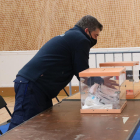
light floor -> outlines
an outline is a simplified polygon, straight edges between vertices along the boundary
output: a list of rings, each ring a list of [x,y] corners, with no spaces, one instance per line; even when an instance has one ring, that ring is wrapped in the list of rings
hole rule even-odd
[[[7,106],[11,113],[13,113],[15,101],[15,97],[13,96],[11,97],[3,97],[7,104]],[[4,122],[5,122],[11,118],[6,109],[5,108],[1,108],[3,109],[0,109],[0,124]],[[58,96],[58,98],[60,101],[66,97],[67,96]],[[53,105],[57,103],[58,103],[56,99],[54,97],[53,101]]]

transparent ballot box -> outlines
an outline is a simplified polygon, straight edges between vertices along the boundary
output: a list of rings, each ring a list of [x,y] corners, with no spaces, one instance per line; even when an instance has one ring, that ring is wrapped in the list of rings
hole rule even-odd
[[[139,80],[139,61],[124,61],[122,62],[111,62],[101,63],[99,64],[101,68],[106,67],[125,67],[126,69],[126,82],[124,83],[126,87],[126,99],[135,99],[138,94],[140,93]]]
[[[79,73],[80,81],[80,85],[81,105],[81,113],[121,113],[124,108],[125,107],[127,102],[126,100],[125,91],[126,91],[125,86],[123,86],[126,79],[125,76],[126,68],[122,68],[124,67],[120,68],[91,68],[83,71]]]

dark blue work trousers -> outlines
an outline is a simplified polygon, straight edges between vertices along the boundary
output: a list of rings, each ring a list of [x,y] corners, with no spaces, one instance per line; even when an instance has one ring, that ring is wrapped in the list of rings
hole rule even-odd
[[[43,111],[51,107],[52,107],[52,100],[50,99],[48,99],[47,95],[42,92],[34,83],[20,76],[19,76],[13,81],[15,82],[14,87],[16,95],[15,96],[15,100],[14,113],[13,111],[11,122],[8,130],[9,130],[20,124],[34,116]]]

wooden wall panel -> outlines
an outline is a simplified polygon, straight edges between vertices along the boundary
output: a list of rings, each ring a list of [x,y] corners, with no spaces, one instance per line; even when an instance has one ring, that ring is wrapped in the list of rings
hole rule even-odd
[[[0,3],[1,6],[0,11],[0,51],[9,51],[32,50],[36,50],[40,48],[43,44],[53,37],[57,35],[63,34],[65,31],[74,26],[75,23],[82,17],[88,14],[94,16],[103,24],[104,28],[99,37],[98,42],[95,48],[106,48],[129,47],[140,47],[140,1],[138,0],[79,0],[81,1],[73,0],[69,0],[71,1],[65,0],[1,0]]]
[[[8,96],[15,96],[15,94],[14,87],[0,87],[0,95],[5,97]],[[72,90],[71,88],[72,92],[72,94],[78,93],[79,91],[79,86],[72,86]],[[67,96],[63,89],[59,92],[58,96]],[[67,86],[66,85],[65,89],[69,95],[69,87]]]

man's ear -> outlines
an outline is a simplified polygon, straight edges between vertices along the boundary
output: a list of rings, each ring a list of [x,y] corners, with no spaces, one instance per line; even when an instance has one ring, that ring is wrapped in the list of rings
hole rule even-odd
[[[89,31],[87,27],[85,30],[85,31],[88,35],[89,33]]]

